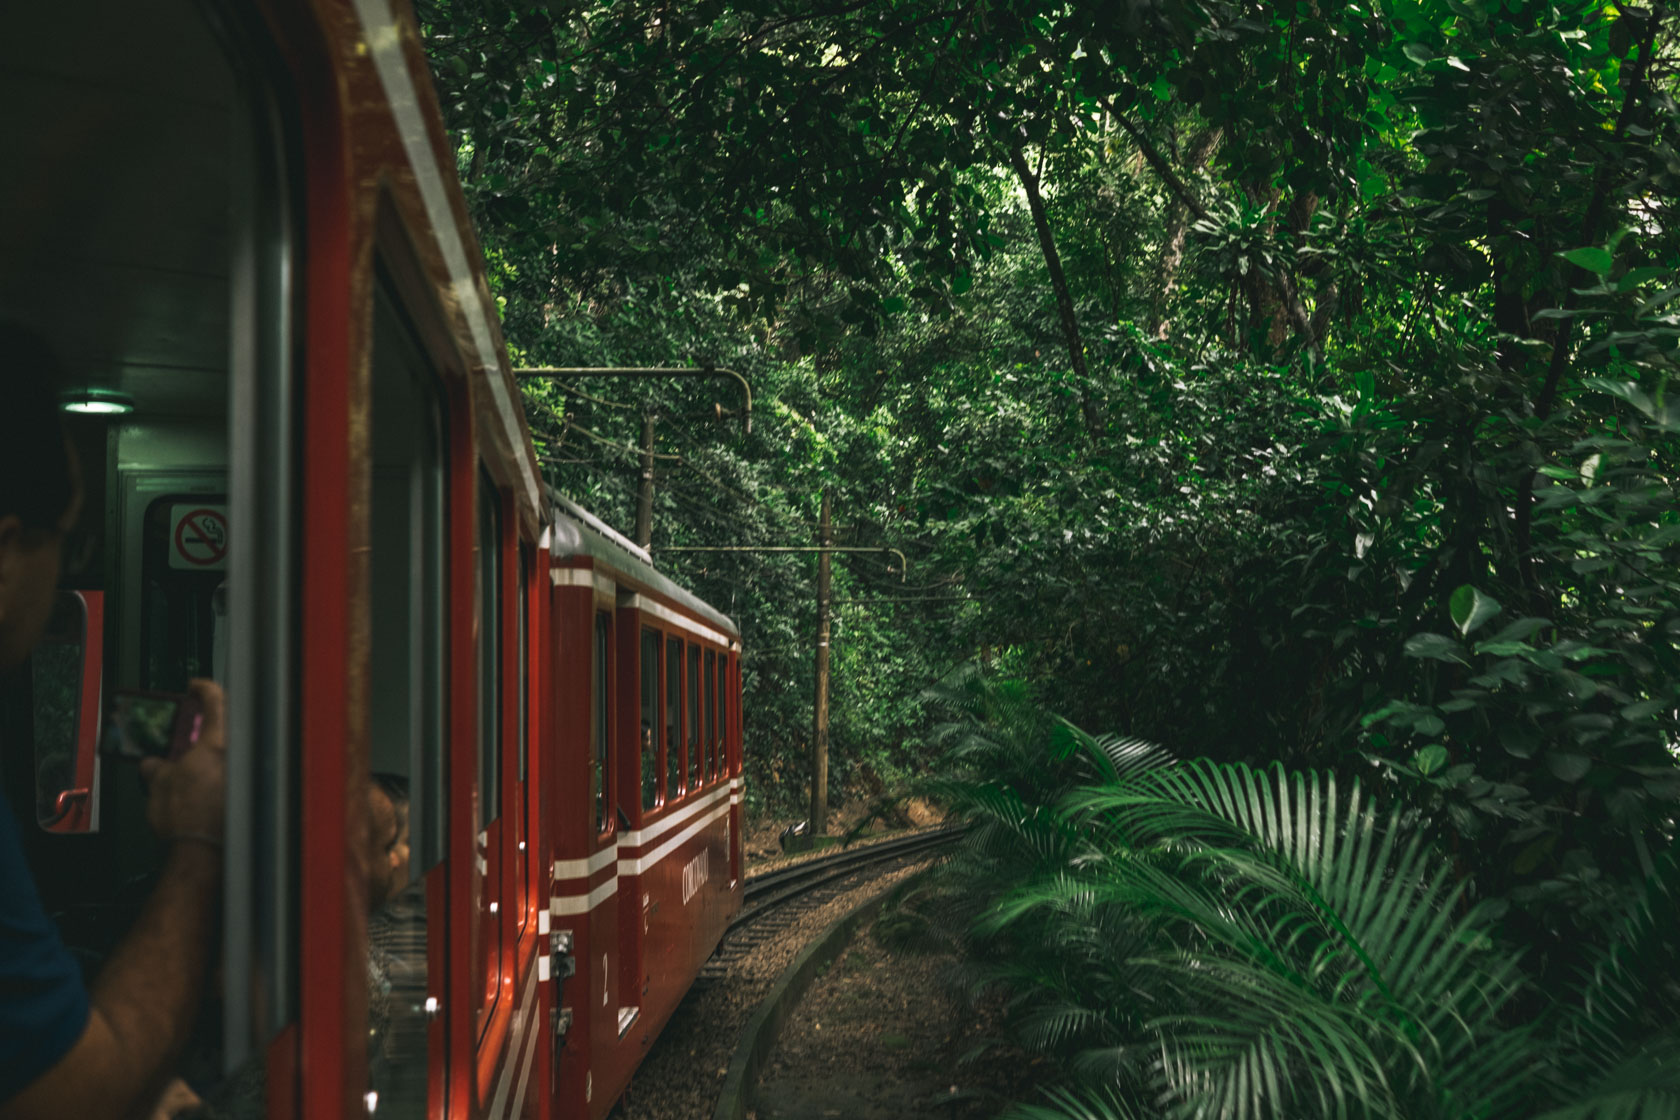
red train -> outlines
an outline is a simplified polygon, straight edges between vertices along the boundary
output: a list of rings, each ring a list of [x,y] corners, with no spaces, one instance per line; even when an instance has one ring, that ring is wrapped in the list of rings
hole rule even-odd
[[[731,621],[653,569],[646,556],[543,487],[411,13],[387,0],[93,3],[16,5],[0,43],[0,316],[31,323],[52,341],[76,380],[70,428],[87,492],[52,641],[36,652],[23,696],[0,707],[0,735],[35,739],[34,773],[6,774],[41,894],[91,973],[122,931],[158,858],[135,776],[96,754],[103,695],[116,687],[179,691],[190,676],[216,677],[230,697],[229,823],[216,996],[184,1071],[223,1115],[285,1117],[603,1117],[741,902],[740,638]],[[369,810],[376,774],[389,804],[406,802],[407,836],[380,847]]]

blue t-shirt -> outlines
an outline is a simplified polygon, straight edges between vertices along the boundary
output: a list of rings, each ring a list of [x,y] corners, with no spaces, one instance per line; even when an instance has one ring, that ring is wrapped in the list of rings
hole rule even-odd
[[[56,927],[45,913],[22,850],[17,823],[5,798],[0,796],[0,1101],[9,1100],[54,1066],[70,1051],[85,1030],[90,1012],[89,998],[78,966],[63,945]]]

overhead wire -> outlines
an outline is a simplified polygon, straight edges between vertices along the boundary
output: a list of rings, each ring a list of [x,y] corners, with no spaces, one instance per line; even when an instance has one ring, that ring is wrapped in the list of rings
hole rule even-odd
[[[556,381],[551,380],[541,383],[554,385],[561,392],[593,403],[612,408],[629,410],[638,407],[637,403],[614,401],[594,396]],[[522,390],[540,382],[529,382],[521,385]]]
[[[653,458],[685,467],[720,490],[776,516],[780,520],[791,520],[800,528],[813,532],[815,528],[758,498],[726,484],[685,455],[655,452]],[[562,442],[574,430],[593,442],[639,459],[647,453],[641,449],[612,440],[582,426],[549,406],[552,413],[563,420],[563,429],[558,438]],[[687,496],[677,498],[677,485],[668,479],[659,489],[694,510],[716,520],[731,522],[744,528],[756,528],[741,519]],[[621,477],[621,468],[611,468],[588,459],[562,459],[541,456],[542,461],[556,464],[575,463],[610,474],[626,492],[634,492],[635,486]],[[866,554],[844,554],[849,558],[848,567],[856,568],[859,564],[881,568],[883,574],[891,575],[897,571],[890,560]],[[701,453],[715,453],[715,448],[706,447],[680,427],[666,429],[680,442]],[[920,586],[913,590],[930,590],[956,582],[957,576]],[[915,540],[908,542],[914,547],[932,549],[926,541]],[[617,402],[588,398],[604,404],[619,406]],[[912,590],[895,583],[894,589]]]

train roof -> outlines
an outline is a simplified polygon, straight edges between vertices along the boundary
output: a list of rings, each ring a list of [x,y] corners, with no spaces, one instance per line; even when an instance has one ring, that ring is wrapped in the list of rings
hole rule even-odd
[[[628,580],[685,608],[735,640],[739,639],[739,630],[731,619],[653,567],[650,555],[551,488],[548,493],[550,524],[550,557],[586,556],[624,575]]]

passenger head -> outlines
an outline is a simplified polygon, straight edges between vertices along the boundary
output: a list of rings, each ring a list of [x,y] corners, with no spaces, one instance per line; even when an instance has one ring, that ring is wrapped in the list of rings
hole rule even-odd
[[[375,772],[369,792],[370,816],[370,850],[368,859],[370,896],[373,907],[378,908],[405,889],[409,881],[410,846],[409,821],[409,790],[407,778],[393,773]]]
[[[57,388],[62,379],[61,368],[40,336],[17,325],[0,322],[0,673],[21,665],[44,631],[51,613],[59,572],[63,540],[78,515],[80,496],[73,459],[58,416]]]

